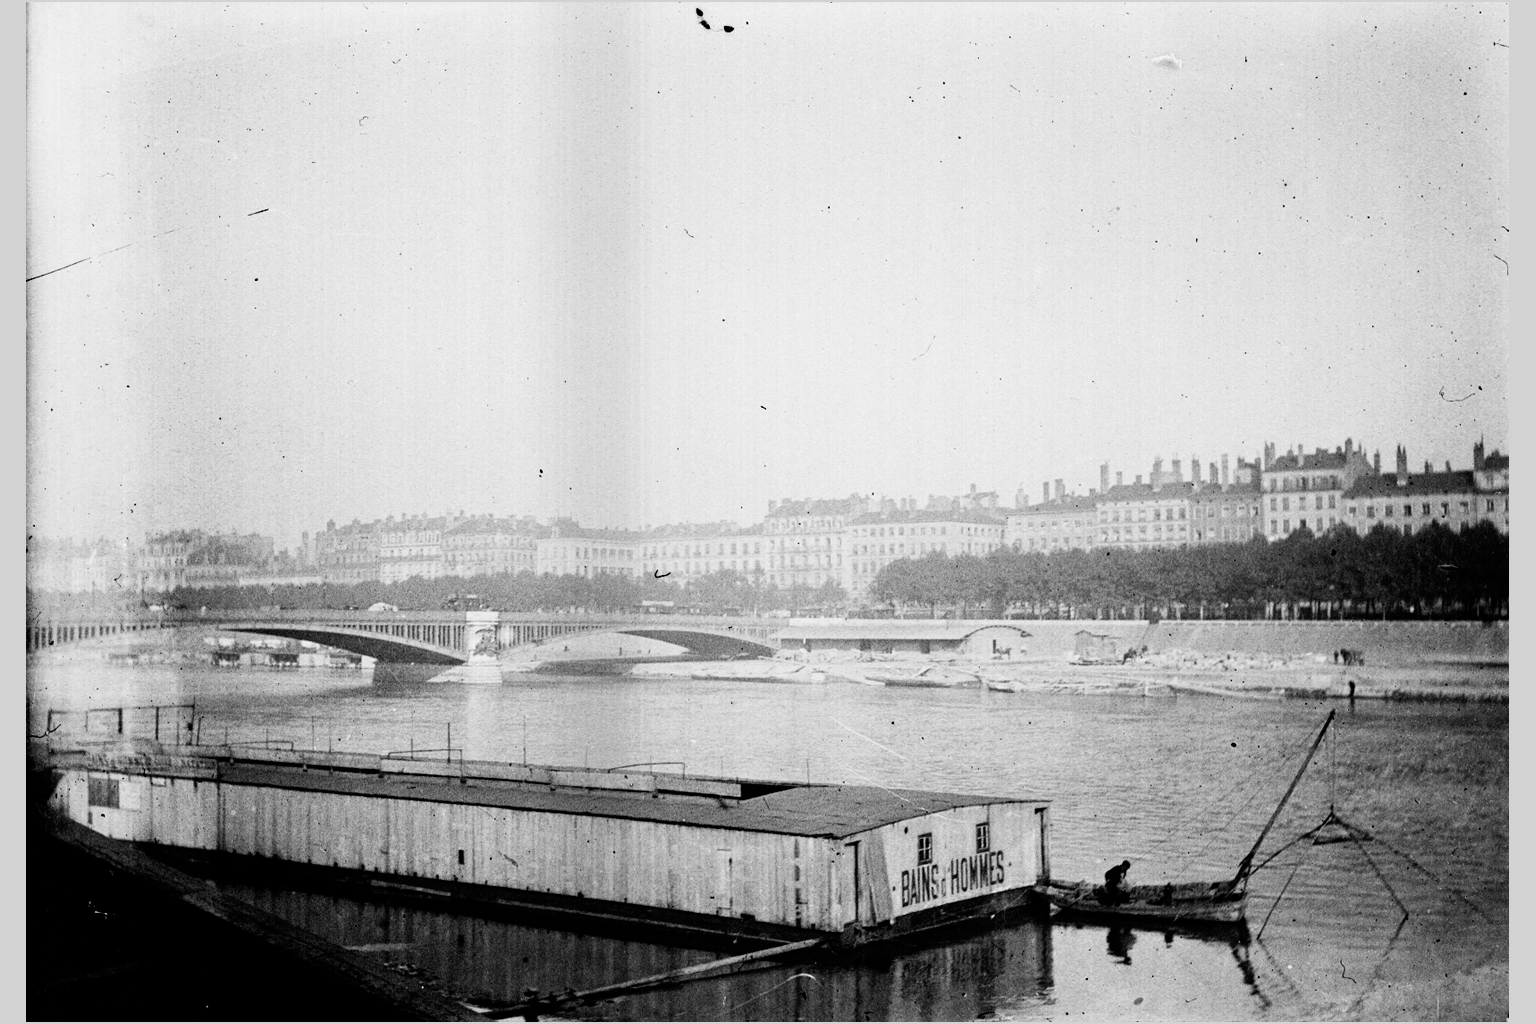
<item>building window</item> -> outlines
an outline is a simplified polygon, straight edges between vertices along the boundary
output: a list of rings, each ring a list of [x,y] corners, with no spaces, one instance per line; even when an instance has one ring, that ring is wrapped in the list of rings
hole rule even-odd
[[[1412,505],[1405,503],[1403,507],[1404,509],[1403,513],[1404,517],[1412,517]]]
[[[108,777],[91,775],[88,780],[88,805],[94,807],[119,808],[119,780]]]
[[[1284,497],[1286,498],[1282,498],[1282,511],[1290,511],[1290,502],[1289,497]]]
[[[1272,512],[1277,511],[1277,499],[1271,496],[1270,503],[1270,511]]]
[[[977,823],[975,832],[976,836],[976,853],[984,853],[990,851],[990,827],[988,822]]]
[[[1368,505],[1366,508],[1366,518],[1371,519],[1375,518],[1375,509],[1374,505]]]
[[[1287,534],[1291,531],[1290,520],[1286,518],[1283,522],[1283,532]]]
[[[920,866],[933,863],[933,838],[932,833],[921,833],[917,839],[917,862]]]

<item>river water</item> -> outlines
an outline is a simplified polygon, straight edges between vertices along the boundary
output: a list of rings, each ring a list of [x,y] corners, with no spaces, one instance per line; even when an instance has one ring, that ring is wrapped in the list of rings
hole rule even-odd
[[[507,676],[507,682],[445,682],[344,671],[113,665],[53,658],[29,669],[29,716],[36,732],[48,709],[195,702],[203,742],[289,740],[299,747],[376,752],[453,745],[471,759],[610,767],[645,762],[683,762],[688,772],[1050,798],[1052,874],[1061,878],[1099,878],[1111,864],[1132,860],[1131,883],[1229,878],[1277,804],[1330,707],[1340,716],[1259,856],[1261,861],[1335,811],[1374,840],[1290,847],[1254,876],[1250,889],[1251,942],[1030,922],[857,962],[787,966],[630,997],[583,1011],[584,1017],[622,1019],[1298,1019],[1500,1019],[1508,1016],[1508,705],[1022,694],[871,686],[641,679],[609,674]],[[582,990],[711,959],[719,954],[557,932],[493,920],[240,885],[247,898],[337,941],[425,971],[456,994],[510,1002],[525,990]]]

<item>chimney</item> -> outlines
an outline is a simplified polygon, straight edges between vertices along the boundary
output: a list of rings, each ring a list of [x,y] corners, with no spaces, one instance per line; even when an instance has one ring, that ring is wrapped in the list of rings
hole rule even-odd
[[[774,512],[778,504],[778,502],[774,500],[769,500],[768,505],[767,514],[771,516]]]
[[[1063,499],[1065,495],[1064,480],[1058,477],[1055,482],[1055,486],[1056,498],[1059,500]]]
[[[1403,485],[1407,483],[1408,469],[1408,460],[1406,446],[1398,445],[1396,449],[1396,471],[1399,485]]]
[[[1485,469],[1484,439],[1480,437],[1478,441],[1474,443],[1473,450],[1473,468],[1475,471]]]
[[[1050,485],[1049,481],[1042,481],[1043,501],[1047,503],[1050,501]]]
[[[1351,438],[1346,438],[1343,448],[1343,454],[1347,457],[1353,453],[1353,443]]]
[[[1116,471],[1115,478],[1115,486],[1118,487],[1123,486],[1123,471]]]
[[[1430,460],[1426,460],[1424,464],[1424,473],[1429,474],[1433,472],[1432,464]]]
[[[1223,487],[1230,485],[1229,462],[1229,458],[1226,453],[1221,456],[1221,463],[1220,482]]]
[[[1445,471],[1448,473],[1453,472],[1450,460],[1446,460],[1445,465]]]
[[[1196,489],[1199,489],[1202,482],[1201,475],[1201,464],[1198,456],[1191,456],[1191,481],[1194,485]]]
[[[1101,464],[1100,481],[1100,492],[1109,490],[1109,464],[1107,461]]]
[[[1142,483],[1142,475],[1136,475],[1134,482],[1135,486],[1140,486]]]
[[[1182,472],[1182,460],[1178,458],[1174,458],[1171,463],[1172,467],[1171,482],[1176,483],[1183,483]]]
[[[1375,474],[1380,475],[1381,471],[1381,461],[1379,448],[1374,452],[1373,463],[1373,469]]]
[[[1218,471],[1218,467],[1216,461],[1209,462],[1209,481],[1212,486],[1220,486],[1220,475]]]

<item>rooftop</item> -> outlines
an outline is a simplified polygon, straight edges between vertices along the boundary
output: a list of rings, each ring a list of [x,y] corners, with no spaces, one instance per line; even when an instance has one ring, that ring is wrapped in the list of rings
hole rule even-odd
[[[845,498],[841,499],[821,499],[785,500],[776,505],[767,518],[786,518],[804,516],[827,516],[855,514],[864,510],[866,503],[863,498]]]
[[[548,812],[560,814],[653,821],[708,828],[814,837],[840,838],[923,815],[962,807],[1020,803],[1042,804],[1048,801],[876,787],[737,780],[643,772],[632,773],[465,763],[461,782],[460,766],[435,765],[437,772],[309,771],[296,764],[235,762],[219,764],[218,778],[224,783]],[[189,757],[180,769],[155,767],[156,773],[205,775],[210,768],[191,766]],[[488,769],[497,775],[527,773],[530,781],[476,775]]]
[[[1124,484],[1113,486],[1097,497],[1099,502],[1135,501],[1173,499],[1188,497],[1194,492],[1194,486],[1191,481],[1165,483],[1155,490],[1151,484]]]
[[[1423,474],[1409,474],[1406,484],[1399,486],[1397,475],[1393,473],[1365,477],[1357,481],[1345,494],[1346,498],[1404,495],[1414,495],[1460,493],[1471,493],[1475,491],[1474,471],[1452,471]]]
[[[962,523],[999,526],[1003,522],[999,516],[973,510],[909,510],[860,514],[849,520],[849,525],[870,525],[924,523]]]
[[[1069,512],[1091,511],[1095,509],[1100,499],[1100,496],[1068,495],[1061,498],[1052,499],[1037,505],[1032,505],[1009,512],[1008,515],[1045,515]]]
[[[1307,471],[1320,470],[1341,470],[1347,468],[1349,458],[1341,451],[1331,452],[1320,450],[1310,454],[1287,454],[1274,458],[1265,472],[1282,472],[1303,470]]]

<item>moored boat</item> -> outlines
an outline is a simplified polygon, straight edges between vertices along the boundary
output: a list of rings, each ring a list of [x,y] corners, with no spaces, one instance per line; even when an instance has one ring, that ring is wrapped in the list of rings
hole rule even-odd
[[[1255,857],[1313,759],[1336,713],[1330,711],[1291,783],[1252,847],[1241,861],[1234,877],[1224,881],[1132,886],[1126,886],[1114,891],[1090,882],[1063,882],[1052,879],[1043,886],[1054,916],[1116,920],[1157,925],[1236,924],[1245,921],[1247,885]]]
[[[1125,887],[1122,897],[1111,897],[1102,886],[1086,882],[1066,882],[1051,880],[1045,890],[1051,904],[1052,916],[1084,920],[1095,919],[1138,920],[1161,925],[1235,924],[1245,919],[1246,891],[1232,889],[1228,882],[1133,886]]]
[[[975,674],[934,666],[928,666],[916,671],[868,672],[864,674],[866,680],[879,685],[892,686],[925,687],[945,688],[978,684],[979,680]]]

